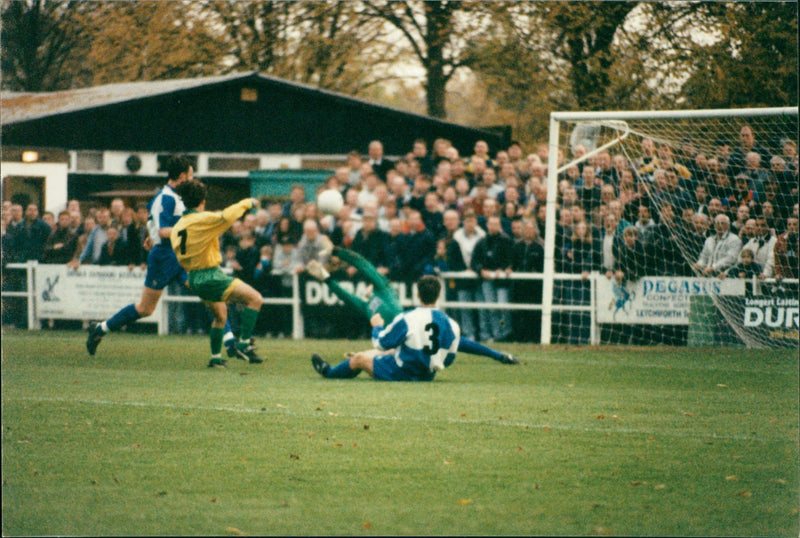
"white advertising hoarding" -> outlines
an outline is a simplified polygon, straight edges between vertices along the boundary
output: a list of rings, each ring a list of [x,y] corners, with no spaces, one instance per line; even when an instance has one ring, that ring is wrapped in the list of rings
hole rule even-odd
[[[725,279],[685,277],[643,277],[634,282],[628,282],[621,286],[613,279],[599,278],[597,284],[597,322],[602,323],[671,325],[689,325],[690,297],[700,295],[708,296],[719,295],[743,296],[745,291],[745,281],[740,279]]]
[[[145,277],[145,271],[138,267],[129,270],[127,266],[101,266],[85,265],[76,270],[71,269],[64,265],[49,265],[38,265],[35,272],[36,312],[38,318],[51,319],[69,319],[104,320],[116,313],[122,307],[139,301]],[[160,301],[154,314],[145,320],[155,322],[161,314],[162,305]]]

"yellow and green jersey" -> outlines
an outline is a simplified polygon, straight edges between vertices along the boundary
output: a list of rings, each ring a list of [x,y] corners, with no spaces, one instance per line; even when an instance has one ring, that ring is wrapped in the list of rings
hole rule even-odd
[[[220,250],[219,236],[231,227],[233,222],[239,219],[245,212],[253,207],[253,199],[247,198],[220,211],[204,211],[188,210],[173,227],[170,238],[172,246],[182,267],[189,272],[219,266],[223,260]]]

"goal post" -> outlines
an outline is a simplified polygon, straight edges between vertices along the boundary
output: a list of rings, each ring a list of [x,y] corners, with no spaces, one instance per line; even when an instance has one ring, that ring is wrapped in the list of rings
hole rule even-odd
[[[774,247],[779,237],[796,225],[798,173],[797,154],[798,107],[703,110],[571,112],[551,112],[546,184],[545,249],[541,343],[621,343],[691,345],[745,345],[749,347],[797,347],[798,300],[797,273],[776,275]],[[565,273],[578,273],[575,258],[581,244],[591,242],[600,252],[583,291],[576,294]],[[591,328],[584,319],[578,331],[571,311],[584,309],[588,300],[591,307]],[[762,270],[755,274],[743,265],[741,250],[751,250]],[[641,248],[627,249],[623,237],[625,227],[633,227]],[[711,235],[710,245],[736,252],[723,260],[720,253],[703,254],[703,248]],[[715,228],[719,214],[728,216],[730,231],[723,233]],[[603,228],[612,212],[619,224],[614,235]],[[585,334],[590,340],[572,341],[572,334]],[[573,226],[583,218],[587,226]],[[709,263],[709,270],[694,265]]]

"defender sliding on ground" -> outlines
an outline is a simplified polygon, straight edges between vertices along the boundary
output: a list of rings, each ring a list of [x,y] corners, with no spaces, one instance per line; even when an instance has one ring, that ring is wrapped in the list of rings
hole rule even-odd
[[[403,312],[398,296],[386,278],[378,272],[370,262],[358,254],[348,249],[335,248],[333,254],[356,268],[373,286],[373,295],[369,301],[364,301],[343,289],[339,284],[320,263],[313,261],[308,264],[307,269],[311,276],[326,283],[329,289],[346,304],[363,314],[367,319],[371,319],[374,314],[379,313],[384,320],[391,320]],[[510,354],[497,351],[462,336],[458,342],[458,351],[471,354],[485,356],[504,364],[519,364],[518,360]]]

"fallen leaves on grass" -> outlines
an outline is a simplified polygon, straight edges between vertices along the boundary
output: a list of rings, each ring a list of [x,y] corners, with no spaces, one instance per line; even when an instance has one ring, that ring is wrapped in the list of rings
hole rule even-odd
[[[737,496],[739,496],[743,498],[748,498],[752,496],[752,493],[749,491],[739,491],[738,493],[737,491]]]
[[[361,527],[364,529],[368,530],[372,528],[372,524],[368,521],[363,523],[362,523]]]
[[[729,475],[725,477],[726,482],[727,481],[738,481],[739,477],[736,475]]]
[[[247,533],[234,527],[226,527],[226,532],[231,535],[246,535]]]
[[[295,460],[299,460],[300,458],[300,456],[296,454],[290,454],[290,459]]]
[[[470,499],[461,499],[457,500],[457,502],[458,505],[467,505],[472,503],[472,500]]]

